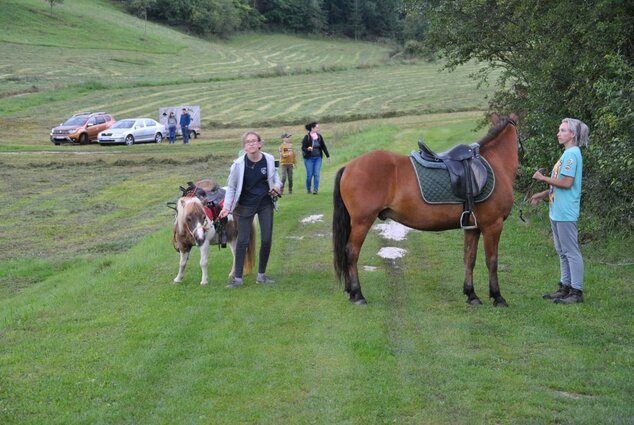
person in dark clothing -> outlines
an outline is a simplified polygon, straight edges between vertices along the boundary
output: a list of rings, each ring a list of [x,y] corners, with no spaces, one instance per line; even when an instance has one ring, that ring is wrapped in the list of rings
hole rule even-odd
[[[191,117],[188,112],[187,109],[183,108],[182,111],[180,118],[180,124],[182,133],[183,141],[184,145],[189,143],[189,126],[191,122]]]
[[[316,122],[309,122],[305,127],[308,132],[304,137],[302,143],[302,153],[307,174],[306,181],[306,189],[308,194],[312,193],[316,195],[318,193],[320,180],[320,171],[324,153],[329,160],[331,158],[325,142],[322,136],[319,132],[319,124]]]

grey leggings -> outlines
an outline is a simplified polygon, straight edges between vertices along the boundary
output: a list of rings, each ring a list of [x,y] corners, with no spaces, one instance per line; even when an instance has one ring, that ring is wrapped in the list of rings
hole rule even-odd
[[[577,222],[555,221],[551,220],[551,225],[555,248],[560,260],[560,282],[567,286],[571,286],[576,289],[583,290],[584,272],[584,264],[578,241]]]
[[[235,262],[235,278],[242,278],[245,258],[251,231],[251,227],[255,214],[257,214],[260,227],[261,237],[259,256],[259,262],[258,273],[265,273],[269,257],[272,244],[273,217],[274,209],[271,199],[267,196],[256,206],[239,206],[236,212],[238,223],[238,235]]]

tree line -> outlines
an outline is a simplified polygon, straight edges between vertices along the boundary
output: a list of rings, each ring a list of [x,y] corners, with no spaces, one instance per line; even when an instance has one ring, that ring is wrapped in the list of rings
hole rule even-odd
[[[325,35],[334,35],[360,39],[401,39],[404,26],[404,9],[402,0],[119,0],[128,11],[151,20],[164,23],[173,26],[186,28],[193,33],[200,36],[228,37],[237,32],[266,30]]]

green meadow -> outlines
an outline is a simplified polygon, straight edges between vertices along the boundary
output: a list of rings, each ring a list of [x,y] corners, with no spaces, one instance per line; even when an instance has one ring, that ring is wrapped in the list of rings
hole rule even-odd
[[[474,63],[448,74],[441,63],[399,60],[390,46],[334,39],[323,40],[279,34],[245,34],[229,40],[201,40],[150,23],[145,34],[142,22],[119,11],[109,1],[67,0],[51,12],[46,2],[37,0],[4,0],[0,22],[0,418],[2,424],[624,424],[634,423],[632,371],[634,366],[633,277],[634,244],[628,235],[594,238],[581,219],[586,275],[585,303],[561,307],[540,298],[557,284],[558,260],[551,242],[546,208],[526,205],[520,192],[501,238],[499,275],[501,290],[511,307],[498,309],[490,303],[482,243],[475,273],[475,289],[485,304],[475,308],[464,303],[461,231],[408,233],[406,240],[393,241],[371,230],[360,257],[360,275],[368,306],[351,306],[332,266],[332,184],[336,170],[363,152],[378,148],[408,154],[421,137],[438,150],[480,138],[487,130],[481,124],[492,87],[477,87],[468,75],[479,70]],[[299,145],[306,119],[318,119],[333,159],[324,162],[320,195],[303,194],[305,173],[301,162],[295,172],[295,194],[282,196],[275,219],[274,240],[268,271],[277,283],[265,288],[254,284],[255,275],[246,276],[243,289],[225,289],[232,258],[228,249],[210,248],[210,285],[200,287],[199,252],[194,248],[183,283],[174,286],[179,257],[170,244],[174,214],[165,204],[178,198],[180,185],[205,177],[225,182],[242,133],[252,127],[263,133],[265,151],[275,152],[283,130]],[[201,105],[203,126],[201,136],[189,145],[55,146],[48,140],[48,130],[78,110],[105,110],[120,118],[142,115],[157,118],[159,106]],[[406,249],[405,257],[393,261],[376,255],[383,246]]]

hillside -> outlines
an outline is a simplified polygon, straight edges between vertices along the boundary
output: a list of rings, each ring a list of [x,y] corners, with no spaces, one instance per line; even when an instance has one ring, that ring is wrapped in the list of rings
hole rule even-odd
[[[202,106],[202,125],[208,129],[259,127],[298,124],[312,118],[324,121],[346,121],[427,113],[480,110],[485,107],[489,88],[477,88],[468,75],[479,68],[473,63],[450,74],[440,70],[442,64],[390,59],[390,46],[339,39],[315,39],[276,34],[243,34],[229,40],[202,40],[168,28],[150,23],[144,36],[144,22],[115,9],[110,2],[78,0],[54,7],[52,17],[45,1],[37,0],[9,1],[6,8],[9,12],[0,18],[4,30],[0,36],[0,149],[6,149],[47,146],[48,130],[72,113],[88,110],[105,110],[120,118],[136,115],[155,116],[160,106],[194,104]]]

